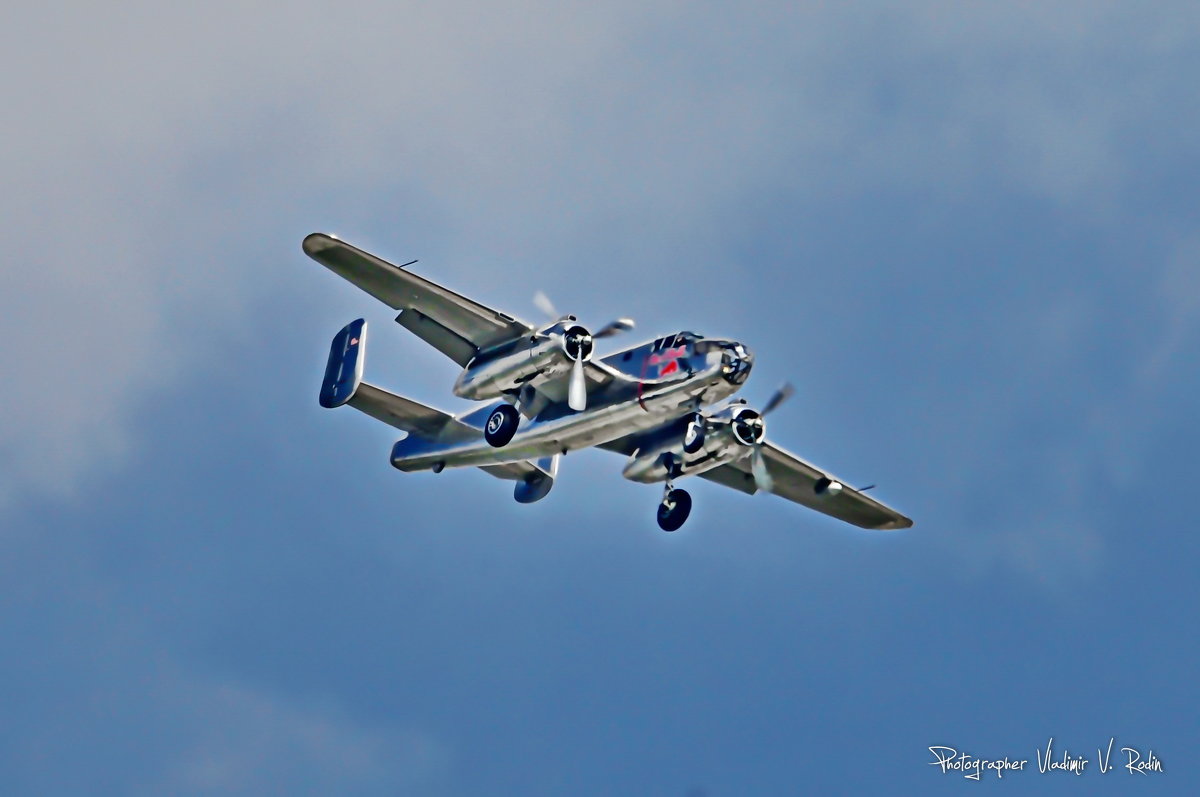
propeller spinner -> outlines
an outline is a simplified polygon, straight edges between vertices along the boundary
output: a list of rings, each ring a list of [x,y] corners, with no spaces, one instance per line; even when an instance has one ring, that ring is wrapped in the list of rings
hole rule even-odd
[[[766,464],[762,449],[765,439],[765,416],[774,411],[795,393],[794,387],[789,383],[785,383],[770,397],[760,412],[748,408],[739,413],[733,420],[733,433],[741,443],[752,447],[751,460],[751,468],[758,490],[770,492],[773,486],[773,481]]]
[[[572,410],[581,411],[587,408],[587,390],[584,363],[591,358],[595,340],[609,337],[634,328],[635,324],[631,318],[621,317],[607,324],[595,333],[590,332],[586,327],[573,323],[558,334],[561,338],[562,346],[567,357],[573,361],[568,386],[568,405]],[[546,294],[539,290],[534,294],[533,301],[538,309],[558,324],[574,320],[573,316],[559,314],[553,303]]]

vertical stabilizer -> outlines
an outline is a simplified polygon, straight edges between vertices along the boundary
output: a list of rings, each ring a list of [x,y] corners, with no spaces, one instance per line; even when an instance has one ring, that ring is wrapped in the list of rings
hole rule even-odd
[[[367,322],[363,319],[357,319],[346,326],[334,337],[318,400],[322,407],[329,408],[339,407],[347,403],[354,395],[361,383],[364,365]]]

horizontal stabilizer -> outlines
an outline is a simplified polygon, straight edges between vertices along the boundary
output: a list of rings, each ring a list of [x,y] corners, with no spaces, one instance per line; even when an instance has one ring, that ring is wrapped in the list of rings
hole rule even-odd
[[[362,383],[349,401],[350,406],[382,422],[425,439],[449,442],[478,439],[483,435],[481,431],[458,420],[449,414],[366,383]]]

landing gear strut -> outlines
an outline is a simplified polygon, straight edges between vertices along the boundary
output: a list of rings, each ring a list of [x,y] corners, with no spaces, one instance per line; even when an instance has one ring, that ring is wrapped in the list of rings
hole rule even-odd
[[[657,522],[661,529],[670,532],[678,530],[688,518],[693,504],[690,495],[686,490],[673,488],[673,478],[679,474],[679,466],[669,454],[666,464],[668,476],[665,483],[663,498],[658,508],[657,515]]]

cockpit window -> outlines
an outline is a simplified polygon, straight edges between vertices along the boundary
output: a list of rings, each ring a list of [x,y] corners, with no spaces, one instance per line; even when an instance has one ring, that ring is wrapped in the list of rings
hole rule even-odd
[[[652,351],[657,352],[681,346],[690,346],[703,339],[703,337],[694,332],[684,331],[655,340],[651,346]]]

